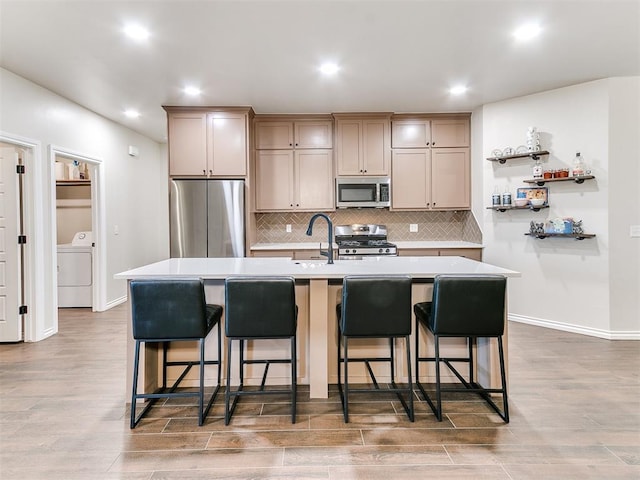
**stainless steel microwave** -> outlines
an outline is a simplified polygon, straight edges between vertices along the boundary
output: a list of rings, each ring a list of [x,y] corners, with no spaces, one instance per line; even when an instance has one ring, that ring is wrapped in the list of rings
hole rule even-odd
[[[390,177],[338,177],[336,180],[336,207],[341,208],[368,207],[381,208],[390,206]]]

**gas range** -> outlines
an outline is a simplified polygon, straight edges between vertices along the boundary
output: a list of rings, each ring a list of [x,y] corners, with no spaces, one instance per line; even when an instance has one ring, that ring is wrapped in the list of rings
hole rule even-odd
[[[397,255],[397,246],[387,241],[387,230],[385,225],[371,224],[353,224],[351,225],[339,225],[334,227],[335,239],[338,246],[338,259],[359,258],[363,256],[393,256]]]

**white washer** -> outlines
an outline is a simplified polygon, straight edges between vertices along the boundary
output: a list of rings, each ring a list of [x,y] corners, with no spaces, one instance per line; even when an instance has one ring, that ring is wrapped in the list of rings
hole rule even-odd
[[[92,307],[92,301],[92,232],[76,232],[71,243],[58,245],[57,250],[58,278],[58,307]]]

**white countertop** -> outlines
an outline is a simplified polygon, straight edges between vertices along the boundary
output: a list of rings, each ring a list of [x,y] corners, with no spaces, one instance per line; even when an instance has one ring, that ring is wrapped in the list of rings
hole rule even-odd
[[[383,256],[366,258],[361,260],[336,260],[334,264],[328,265],[325,260],[293,260],[289,258],[277,257],[256,258],[252,257],[242,258],[173,258],[113,275],[117,279],[195,277],[207,279],[224,279],[231,276],[253,275],[258,276],[292,276],[297,279],[340,279],[347,275],[395,275],[400,274],[409,275],[416,279],[429,279],[438,274],[498,274],[510,277],[519,277],[521,273],[457,256],[435,257],[406,257]]]
[[[468,248],[483,248],[483,244],[463,241],[394,241],[390,240],[390,242],[395,244],[398,248],[413,249],[445,249]],[[294,242],[292,243],[259,243],[251,245],[250,250],[262,251],[279,250],[319,250],[319,242]],[[327,242],[322,242],[322,248],[326,250]],[[339,248],[334,242],[334,249]]]

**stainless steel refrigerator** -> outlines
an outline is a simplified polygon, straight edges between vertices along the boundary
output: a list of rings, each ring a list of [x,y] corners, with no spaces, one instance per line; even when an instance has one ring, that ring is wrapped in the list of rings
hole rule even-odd
[[[170,204],[170,257],[245,257],[244,180],[229,180],[181,179],[171,181]]]

